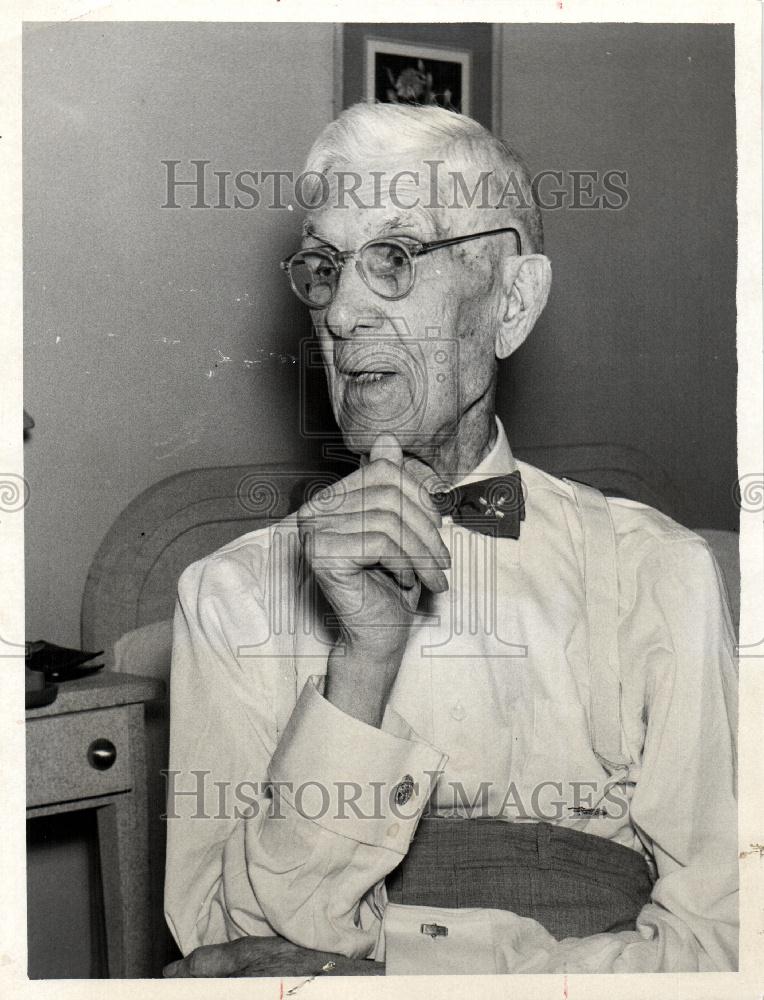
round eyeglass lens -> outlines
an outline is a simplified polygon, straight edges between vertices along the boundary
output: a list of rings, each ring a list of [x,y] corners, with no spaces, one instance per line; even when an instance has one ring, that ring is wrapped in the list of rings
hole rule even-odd
[[[361,266],[367,282],[374,292],[386,298],[396,298],[405,295],[411,288],[413,281],[413,259],[405,247],[397,243],[380,240],[368,244],[364,247],[360,259]]]
[[[320,251],[305,250],[300,252],[293,257],[289,265],[289,275],[294,289],[298,296],[309,305],[321,308],[328,306],[332,299],[337,285],[338,271],[329,255]]]

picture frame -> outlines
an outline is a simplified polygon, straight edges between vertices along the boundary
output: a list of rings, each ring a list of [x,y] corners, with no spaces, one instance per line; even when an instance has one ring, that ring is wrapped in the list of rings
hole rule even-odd
[[[471,108],[471,72],[472,56],[470,51],[408,43],[403,43],[376,37],[368,37],[365,46],[365,99],[370,102],[434,105],[469,115]]]
[[[380,69],[380,79],[385,91],[391,86],[386,70],[390,68],[394,79],[408,66],[419,72],[418,61],[422,59],[424,79],[432,72],[434,91],[456,90],[455,81],[459,81],[461,111],[490,129],[499,129],[501,121],[501,60],[497,54],[501,45],[501,25],[477,22],[421,24],[415,23],[347,22],[335,26],[334,49],[334,115],[355,103],[378,99],[375,67]]]

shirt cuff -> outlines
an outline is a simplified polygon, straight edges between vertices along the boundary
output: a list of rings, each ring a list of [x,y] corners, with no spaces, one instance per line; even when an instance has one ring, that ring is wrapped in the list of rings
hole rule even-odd
[[[384,954],[387,975],[404,975],[491,974],[505,971],[497,962],[492,920],[496,911],[476,908],[454,909],[394,904],[389,903],[386,909],[377,951]]]
[[[310,679],[304,687],[269,765],[268,776],[275,802],[281,801],[328,831],[368,845],[386,848],[405,855],[419,820],[447,758],[443,753],[420,739],[407,739],[370,726],[344,713],[321,696]]]

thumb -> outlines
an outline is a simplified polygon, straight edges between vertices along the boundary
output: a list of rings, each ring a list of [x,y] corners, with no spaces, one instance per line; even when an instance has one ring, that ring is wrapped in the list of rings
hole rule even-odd
[[[403,455],[401,447],[396,437],[391,433],[382,433],[375,439],[370,452],[370,461],[372,462],[384,458],[398,466],[403,466]]]

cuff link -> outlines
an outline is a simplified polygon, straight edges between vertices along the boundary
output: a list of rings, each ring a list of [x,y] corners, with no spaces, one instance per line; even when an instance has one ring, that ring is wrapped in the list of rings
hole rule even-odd
[[[433,940],[438,937],[448,937],[448,927],[446,926],[435,923],[422,923],[420,927],[420,933],[431,937]]]
[[[395,801],[398,806],[405,805],[411,798],[414,791],[414,782],[413,778],[410,774],[406,774],[397,785],[395,789]]]

